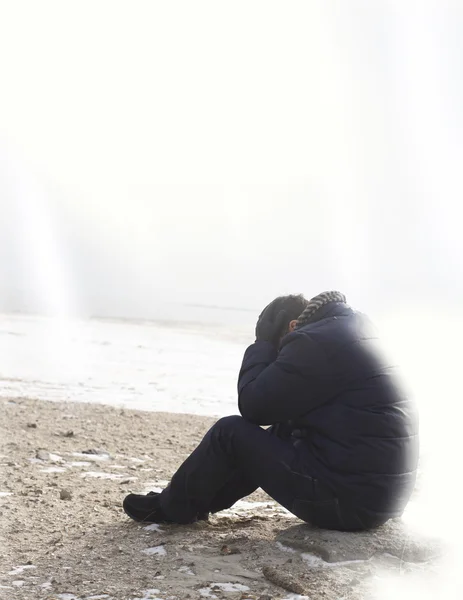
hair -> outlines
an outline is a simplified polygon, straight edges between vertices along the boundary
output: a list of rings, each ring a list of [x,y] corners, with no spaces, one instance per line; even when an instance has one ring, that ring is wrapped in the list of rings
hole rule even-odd
[[[288,322],[298,319],[307,307],[309,305],[309,301],[301,294],[295,295],[280,296],[271,302],[272,312],[275,317],[281,310],[285,310],[288,315]]]
[[[346,303],[346,299],[345,295],[338,291],[326,291],[328,292],[323,292],[312,298],[307,304],[303,312],[298,316],[296,328],[301,327],[310,322],[313,317],[321,307],[332,302],[342,303]]]

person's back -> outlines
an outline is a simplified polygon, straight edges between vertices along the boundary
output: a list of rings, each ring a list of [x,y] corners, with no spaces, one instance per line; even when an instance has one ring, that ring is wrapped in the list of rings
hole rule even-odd
[[[315,343],[324,358],[324,369],[318,375],[318,391],[321,404],[295,420],[293,426],[305,434],[302,443],[307,445],[307,455],[314,472],[340,497],[365,511],[371,517],[381,522],[401,514],[413,490],[415,482],[419,448],[418,435],[418,417],[414,403],[407,396],[396,369],[385,357],[373,326],[365,316],[355,312],[344,304],[332,304],[319,314],[316,321],[303,326],[291,335],[310,338],[309,346]]]

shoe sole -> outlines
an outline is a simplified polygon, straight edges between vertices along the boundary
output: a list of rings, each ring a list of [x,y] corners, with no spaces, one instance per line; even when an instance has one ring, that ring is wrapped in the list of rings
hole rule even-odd
[[[155,514],[154,513],[150,513],[149,517],[143,518],[139,518],[130,513],[130,511],[124,506],[123,505],[123,509],[126,515],[133,520],[137,522],[148,523],[159,523],[156,521],[151,521],[150,518],[151,514]]]
[[[133,520],[137,522],[145,523],[168,524],[172,524],[172,522],[170,521],[151,521],[149,520],[149,516],[145,518],[141,519],[136,517],[130,513],[131,512],[127,510],[125,506],[123,506],[123,509],[126,515]],[[209,514],[206,514],[203,516],[198,517],[195,521],[192,521],[192,523],[200,521],[204,521],[208,522],[209,520]]]

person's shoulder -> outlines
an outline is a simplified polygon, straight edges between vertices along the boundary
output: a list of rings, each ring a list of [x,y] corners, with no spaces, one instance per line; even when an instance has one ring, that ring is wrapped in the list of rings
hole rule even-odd
[[[330,354],[340,347],[348,348],[350,344],[358,342],[362,340],[379,340],[378,330],[368,316],[363,313],[349,308],[350,310],[340,311],[316,322],[308,324],[295,331],[295,334],[299,334],[304,341],[305,339],[305,345],[309,345],[313,348],[323,349],[326,353]]]
[[[280,353],[283,349],[286,354],[293,353],[297,354],[306,353],[311,353],[318,348],[318,342],[312,331],[308,327],[304,327],[288,334],[283,339],[280,348]]]
[[[320,374],[326,372],[328,361],[327,354],[323,344],[317,336],[313,336],[311,331],[305,328],[287,334],[283,339],[277,361],[288,368],[294,369],[301,373],[307,374],[308,372]]]

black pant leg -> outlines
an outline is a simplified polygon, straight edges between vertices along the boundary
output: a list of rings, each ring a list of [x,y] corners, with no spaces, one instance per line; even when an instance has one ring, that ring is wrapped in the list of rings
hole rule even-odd
[[[290,439],[280,439],[258,426],[252,424],[237,416],[220,419],[209,431],[196,449],[181,466],[166,489],[161,495],[161,505],[167,516],[176,522],[185,523],[193,521],[197,515],[210,510],[220,491],[240,473],[250,485],[244,491],[251,490],[261,487],[275,500],[305,520],[306,506],[300,512],[298,500],[320,500],[320,488],[303,466],[303,457]],[[242,496],[243,490],[240,490],[237,499]]]
[[[239,500],[251,494],[260,487],[247,478],[242,469],[238,468],[231,477],[218,492],[212,501],[207,512],[216,513],[231,507]],[[284,424],[277,424],[265,430],[267,434],[283,439],[288,440],[290,436]]]
[[[241,470],[236,470],[229,480],[225,484],[222,489],[220,489],[212,500],[207,510],[210,513],[216,513],[231,507],[239,500],[251,494],[259,488],[244,476]]]

